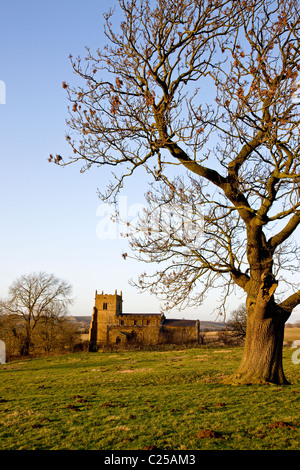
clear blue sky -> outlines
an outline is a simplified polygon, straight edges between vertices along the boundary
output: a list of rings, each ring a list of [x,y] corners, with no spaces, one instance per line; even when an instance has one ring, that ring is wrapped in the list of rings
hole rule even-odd
[[[146,268],[142,264],[121,258],[122,252],[127,250],[126,241],[121,239],[100,239],[96,232],[100,219],[100,201],[97,196],[97,188],[105,185],[107,175],[95,169],[81,175],[79,165],[60,168],[48,162],[49,153],[68,155],[69,148],[65,140],[67,109],[66,94],[62,87],[62,81],[71,82],[74,78],[68,56],[85,55],[85,47],[100,48],[106,41],[103,32],[103,13],[113,6],[115,2],[108,0],[53,0],[49,1],[27,0],[1,0],[0,56],[0,80],[6,85],[6,104],[0,104],[0,147],[1,169],[0,176],[1,254],[0,277],[0,297],[6,297],[8,287],[14,279],[23,274],[42,270],[57,275],[73,285],[75,301],[70,313],[77,315],[91,315],[95,290],[113,293],[115,289],[123,290],[124,311],[159,312],[160,302],[154,297],[146,294],[142,295],[128,285],[128,280]],[[144,183],[140,177],[127,187],[128,204],[143,204]],[[209,302],[197,310],[188,310],[178,315],[186,318],[215,319],[211,312],[213,303]]]

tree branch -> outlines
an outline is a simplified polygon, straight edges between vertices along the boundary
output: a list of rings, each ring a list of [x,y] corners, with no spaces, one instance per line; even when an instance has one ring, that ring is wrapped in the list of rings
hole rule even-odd
[[[232,271],[231,275],[234,282],[246,292],[248,291],[250,278],[247,274],[242,273],[241,271]]]
[[[279,304],[279,306],[283,309],[288,312],[292,312],[292,311],[296,306],[300,304],[300,290],[299,290],[287,298],[286,300]]]
[[[269,239],[268,243],[269,245],[273,251],[281,244],[291,236],[298,226],[300,222],[300,211],[297,211],[284,228],[278,233]]]

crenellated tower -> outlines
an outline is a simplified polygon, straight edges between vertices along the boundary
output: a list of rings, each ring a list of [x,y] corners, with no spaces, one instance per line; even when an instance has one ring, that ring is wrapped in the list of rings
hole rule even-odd
[[[119,296],[116,289],[115,294],[103,294],[105,293],[98,294],[96,289],[95,298],[95,304],[93,312],[91,324],[89,332],[89,338],[90,344],[99,346],[107,344],[108,340],[108,327],[111,325],[117,324],[118,322],[117,318],[119,314],[122,314],[122,290]]]

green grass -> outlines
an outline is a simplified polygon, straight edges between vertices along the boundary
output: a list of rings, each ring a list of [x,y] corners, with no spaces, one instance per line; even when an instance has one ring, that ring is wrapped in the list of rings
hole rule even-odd
[[[113,353],[84,353],[14,362],[0,366],[0,450],[56,450],[61,449],[84,450],[136,450],[152,444],[163,450],[231,449],[252,450],[299,449],[300,437],[300,365],[293,364],[291,357],[294,350],[287,347],[284,351],[284,366],[286,374],[292,385],[286,386],[233,386],[221,384],[222,378],[233,372],[238,366],[242,352],[241,348],[216,349],[197,348],[171,351],[137,351]]]

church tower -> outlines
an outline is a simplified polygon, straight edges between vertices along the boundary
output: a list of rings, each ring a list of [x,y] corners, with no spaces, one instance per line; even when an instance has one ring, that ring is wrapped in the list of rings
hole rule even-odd
[[[103,290],[101,294],[95,293],[95,303],[89,335],[90,344],[97,345],[105,345],[108,341],[108,331],[107,327],[110,325],[117,324],[118,322],[117,318],[119,314],[122,314],[122,291],[119,296],[116,289],[115,294],[111,295],[105,294],[104,295]]]

